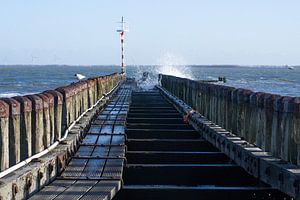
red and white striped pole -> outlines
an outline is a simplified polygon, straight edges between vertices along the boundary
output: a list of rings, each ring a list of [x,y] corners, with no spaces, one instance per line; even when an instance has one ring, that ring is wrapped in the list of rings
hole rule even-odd
[[[125,65],[124,56],[124,31],[120,33],[121,43],[122,58],[121,61],[122,62],[121,65],[121,73],[125,75],[126,73]]]
[[[122,74],[126,75],[125,57],[124,50],[124,33],[128,31],[125,26],[125,22],[123,16],[122,19],[120,23],[121,23],[121,28],[116,31],[120,33],[121,45],[121,52],[122,50],[121,54],[122,52],[121,57],[121,70]]]

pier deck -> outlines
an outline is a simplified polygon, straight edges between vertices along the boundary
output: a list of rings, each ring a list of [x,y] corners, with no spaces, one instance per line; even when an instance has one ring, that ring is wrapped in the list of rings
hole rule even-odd
[[[126,135],[127,133],[127,153],[126,151],[127,164],[124,168],[123,177],[124,185],[121,190],[114,199],[116,200],[179,199],[193,200],[206,199],[283,199],[285,195],[273,189],[251,176],[233,162],[225,155],[203,138],[200,135],[192,126],[183,122],[182,115],[157,91],[150,92],[133,92],[127,120]]]
[[[73,199],[111,199],[121,187],[122,174],[125,157],[125,134],[124,130],[126,117],[129,107],[129,100],[131,93],[131,89],[125,85],[123,85],[117,94],[99,114],[92,124],[76,153],[71,159],[68,165],[60,176],[57,177],[52,183],[45,187],[39,192],[30,198],[32,200],[42,200],[62,199],[66,200]]]
[[[112,199],[116,200],[155,199],[184,199],[188,200],[197,199],[281,199],[288,197],[253,177],[232,161],[223,153],[202,137],[200,133],[187,123],[183,123],[183,117],[168,100],[163,97],[158,90],[143,92],[132,91],[131,87],[123,85],[117,94],[99,114],[63,173],[59,176],[55,180],[32,197],[31,200],[44,199]]]

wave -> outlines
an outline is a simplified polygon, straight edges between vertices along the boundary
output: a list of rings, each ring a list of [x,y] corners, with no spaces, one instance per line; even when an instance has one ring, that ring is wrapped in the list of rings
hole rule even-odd
[[[17,92],[2,92],[4,93],[0,93],[0,98],[8,98],[16,96],[21,96],[26,95],[35,94],[35,92],[30,92],[26,93],[25,91],[25,93],[21,92],[23,93]]]

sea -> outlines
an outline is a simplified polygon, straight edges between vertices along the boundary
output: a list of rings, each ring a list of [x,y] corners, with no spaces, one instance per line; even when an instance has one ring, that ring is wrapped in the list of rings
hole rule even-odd
[[[127,66],[127,76],[135,78],[137,80],[141,79],[143,72],[149,72],[149,77],[148,81],[144,82],[142,86],[145,90],[150,89],[157,83],[157,78],[159,73],[166,74],[198,80],[216,80],[220,77],[226,77],[226,83],[217,83],[240,88],[252,89],[250,90],[272,93],[287,96],[300,96],[300,66],[291,67],[285,66],[242,66],[220,65],[137,65]],[[78,66],[56,65],[0,65],[0,97],[9,97],[36,93],[66,85],[77,81],[74,75],[78,73],[83,75],[88,78],[97,76],[106,75],[116,72],[120,72],[120,66],[113,65],[111,66]]]

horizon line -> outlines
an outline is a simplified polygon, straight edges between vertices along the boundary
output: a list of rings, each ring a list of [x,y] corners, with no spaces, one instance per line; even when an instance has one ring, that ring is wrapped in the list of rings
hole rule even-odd
[[[260,66],[269,67],[288,66],[299,67],[300,65],[300,64],[294,64],[290,65],[286,64],[175,64],[172,66],[232,66],[251,67],[256,67]],[[121,65],[115,64],[71,64],[0,64],[0,66],[61,66],[80,67],[89,67],[108,66],[121,67]],[[165,66],[162,64],[128,64],[127,67],[130,66]]]

